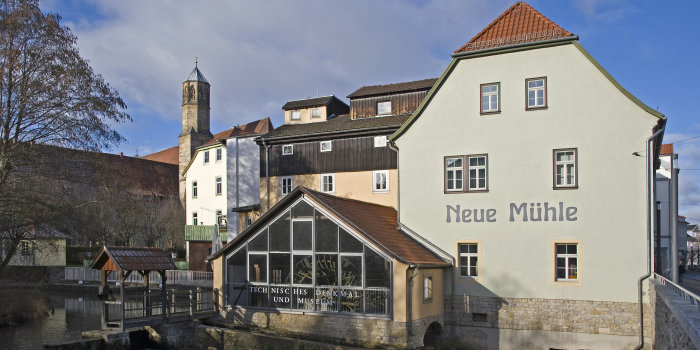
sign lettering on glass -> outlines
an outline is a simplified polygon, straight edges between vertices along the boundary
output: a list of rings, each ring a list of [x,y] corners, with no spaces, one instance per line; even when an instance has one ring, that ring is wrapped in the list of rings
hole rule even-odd
[[[328,290],[316,289],[315,293],[315,297],[308,297],[309,291],[307,288],[269,287],[270,293],[274,303],[289,303],[291,295],[296,296],[297,303],[302,304],[325,304],[334,305],[339,294],[344,300],[351,299],[357,299],[360,295],[361,291],[357,290]],[[264,286],[249,286],[249,292],[253,294],[267,294],[268,288]]]
[[[509,203],[509,222],[522,221],[522,222],[557,221],[577,221],[577,207],[571,206],[565,206],[563,202],[559,202],[556,204],[551,204],[547,202],[541,203]],[[466,223],[493,222],[497,222],[497,210],[492,208],[486,209],[481,209],[477,208],[473,209],[462,209],[460,205],[446,205],[446,222]]]

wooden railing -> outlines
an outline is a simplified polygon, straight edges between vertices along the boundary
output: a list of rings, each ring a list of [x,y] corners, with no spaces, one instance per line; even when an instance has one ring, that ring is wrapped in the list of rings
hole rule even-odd
[[[166,270],[167,284],[194,286],[211,286],[213,276],[213,272],[208,272],[184,270]],[[72,281],[95,282],[100,282],[100,271],[84,267],[65,267],[65,281]],[[137,273],[133,273],[128,276],[126,280],[127,283],[142,283],[143,279],[141,275]],[[150,284],[161,284],[161,275],[156,271],[152,271],[149,276]],[[108,277],[108,282],[112,282],[117,283],[118,277],[115,272]]]

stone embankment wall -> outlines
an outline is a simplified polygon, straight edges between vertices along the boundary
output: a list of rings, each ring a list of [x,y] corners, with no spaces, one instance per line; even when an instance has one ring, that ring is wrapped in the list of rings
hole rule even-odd
[[[659,350],[685,350],[700,349],[700,310],[697,303],[693,304],[675,291],[669,286],[665,286],[660,284],[655,281],[650,282],[651,298],[655,316],[653,325],[654,329],[654,343],[653,348]]]

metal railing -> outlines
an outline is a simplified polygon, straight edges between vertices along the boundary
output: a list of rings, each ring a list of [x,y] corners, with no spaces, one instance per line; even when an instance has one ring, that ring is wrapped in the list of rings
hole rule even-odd
[[[685,301],[687,301],[691,304],[697,305],[699,312],[700,310],[700,296],[699,296],[683,287],[660,275],[656,273],[653,273],[654,279],[660,281],[661,284],[673,288],[679,295],[683,296]]]
[[[209,272],[182,270],[166,270],[167,284],[192,285],[211,284],[213,279],[213,273]],[[100,271],[83,267],[65,267],[65,281],[72,281],[95,282],[100,282]],[[138,273],[132,273],[127,278],[125,282],[130,283],[143,283],[143,277]],[[161,284],[161,275],[156,271],[151,271],[149,277],[150,284]],[[111,273],[108,278],[108,282],[116,283],[119,279],[117,273]]]

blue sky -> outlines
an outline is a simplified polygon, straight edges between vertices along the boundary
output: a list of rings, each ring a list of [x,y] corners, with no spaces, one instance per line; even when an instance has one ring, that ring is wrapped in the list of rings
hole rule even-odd
[[[192,69],[197,55],[200,69],[212,85],[212,133],[269,116],[276,127],[283,122],[281,107],[288,100],[333,94],[342,98],[361,86],[415,80],[439,76],[450,61],[450,53],[466,42],[511,5],[513,1],[468,1],[454,0],[432,1],[285,1],[153,1],[42,0],[43,11],[58,13],[78,37],[80,51],[126,101],[134,123],[114,126],[129,140],[110,152],[143,155],[176,145],[181,126],[180,85]],[[669,117],[664,142],[669,143],[700,136],[700,103],[700,71],[698,67],[700,28],[697,19],[700,8],[699,1],[606,0],[531,0],[529,4],[565,29],[579,36],[581,44],[628,90],[652,108],[656,108]],[[680,214],[688,216],[691,222],[700,223],[700,142],[699,138],[674,144],[680,164]]]

